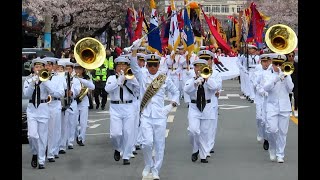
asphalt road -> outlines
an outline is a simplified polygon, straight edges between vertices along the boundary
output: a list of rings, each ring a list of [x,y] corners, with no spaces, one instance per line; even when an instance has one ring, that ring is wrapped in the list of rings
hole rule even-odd
[[[255,104],[249,102],[242,97],[239,84],[237,80],[229,80],[223,82],[223,90],[219,102],[219,114],[218,125],[215,148],[215,153],[208,159],[210,163],[206,164],[199,163],[199,159],[196,163],[191,162],[191,147],[187,133],[187,106],[183,103],[169,114],[167,128],[167,133],[165,155],[160,175],[161,180],[207,180],[211,179],[222,180],[289,180],[298,179],[298,128],[297,119],[293,118],[290,122],[285,153],[285,163],[281,164],[269,161],[269,153],[262,148],[262,144],[257,142],[256,137]],[[75,145],[74,150],[69,150],[53,163],[46,162],[46,169],[42,170],[32,168],[30,164],[31,160],[30,150],[28,144],[22,144],[22,180],[142,180],[141,173],[144,167],[142,151],[137,151],[138,155],[130,160],[131,165],[127,166],[122,165],[122,161],[115,162],[113,158],[113,151],[109,135],[109,114],[108,109],[104,111],[100,110],[90,110],[86,144],[82,147]]]

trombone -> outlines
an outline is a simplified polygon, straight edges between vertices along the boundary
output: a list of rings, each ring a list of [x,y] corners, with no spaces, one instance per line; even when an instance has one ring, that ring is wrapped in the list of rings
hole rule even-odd
[[[293,64],[289,62],[285,62],[281,65],[280,69],[281,67],[281,71],[285,74],[283,75],[290,75],[294,72],[294,68],[295,69]]]
[[[50,79],[52,75],[48,70],[44,69],[43,69],[39,71],[35,74],[38,75],[40,81],[44,82]]]
[[[130,67],[127,67],[124,71],[125,78],[128,79],[133,79],[134,77],[133,73]]]

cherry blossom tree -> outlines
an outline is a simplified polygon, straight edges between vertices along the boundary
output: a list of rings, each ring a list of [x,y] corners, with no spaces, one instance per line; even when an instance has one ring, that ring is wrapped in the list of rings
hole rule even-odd
[[[257,9],[265,15],[270,17],[270,20],[265,23],[269,25],[269,27],[275,24],[282,24],[286,25],[290,27],[294,30],[297,35],[298,31],[298,0],[288,0],[284,1],[280,0],[258,0],[254,1],[257,6]]]

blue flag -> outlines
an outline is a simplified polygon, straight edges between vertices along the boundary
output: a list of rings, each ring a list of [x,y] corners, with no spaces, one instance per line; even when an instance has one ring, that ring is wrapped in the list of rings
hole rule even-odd
[[[190,19],[189,18],[187,9],[185,7],[184,12],[184,23],[183,32],[183,36],[184,42],[183,40],[184,47],[188,52],[189,57],[194,49],[194,36],[192,28]]]

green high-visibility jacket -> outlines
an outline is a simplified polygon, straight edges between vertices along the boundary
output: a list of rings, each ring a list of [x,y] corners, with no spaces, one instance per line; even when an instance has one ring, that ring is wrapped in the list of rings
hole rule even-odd
[[[103,67],[98,67],[100,68],[96,68],[95,71],[95,77],[93,79],[94,81],[98,80],[105,81],[107,80],[107,68]]]
[[[109,56],[111,57],[105,59],[104,64],[107,69],[111,70],[115,69],[114,68],[113,56]]]

